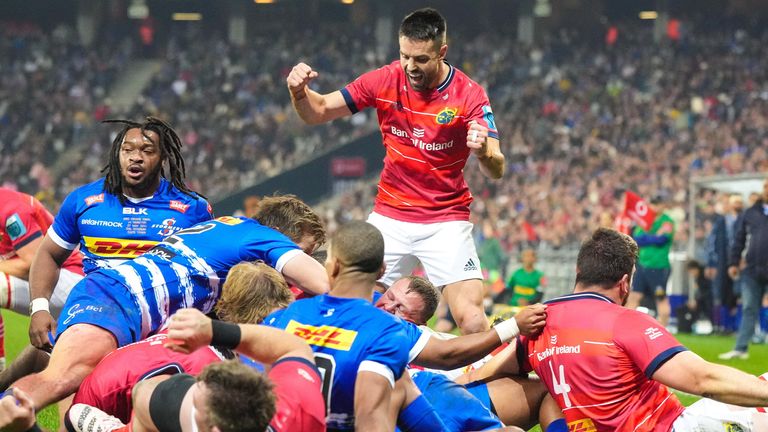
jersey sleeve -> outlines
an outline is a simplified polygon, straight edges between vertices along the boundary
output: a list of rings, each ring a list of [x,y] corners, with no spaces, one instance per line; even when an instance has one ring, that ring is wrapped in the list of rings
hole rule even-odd
[[[383,78],[389,73],[386,67],[387,66],[368,72],[360,76],[354,81],[340,90],[348,107],[353,114],[358,112],[367,107],[375,106],[377,92],[381,85]]]
[[[77,212],[78,194],[74,193],[70,193],[65,199],[49,230],[49,234],[52,240],[59,246],[65,249],[72,250],[75,248],[80,240],[80,236]]]
[[[406,321],[402,321],[405,327],[405,332],[406,336],[409,340],[408,362],[410,363],[414,361],[423,350],[427,344],[431,336],[430,332],[425,330],[421,327]]]
[[[534,370],[530,363],[528,353],[528,338],[525,336],[519,336],[516,341],[516,355],[519,367],[520,373],[528,373]]]
[[[2,230],[8,238],[14,250],[18,250],[22,248],[32,241],[40,237],[44,234],[34,214],[34,208],[30,205],[17,201],[12,204],[8,203],[4,206],[2,214]]]
[[[260,226],[251,232],[250,241],[245,242],[241,250],[241,259],[244,261],[262,260],[270,266],[281,272],[284,265],[292,258],[299,254],[303,253],[300,248],[285,235],[268,227]]]
[[[637,367],[650,379],[656,370],[665,362],[678,353],[686,350],[666,329],[650,316],[639,312],[628,310],[622,314],[620,318],[616,320],[617,326],[614,330],[614,341],[628,356]]]
[[[385,377],[394,388],[395,381],[400,378],[408,362],[408,351],[401,349],[409,343],[409,337],[406,335],[405,328],[401,323],[394,322],[377,334],[387,335],[386,337],[378,339],[377,343],[373,344],[369,349],[359,367],[358,372],[366,371],[376,373]]]
[[[192,223],[197,223],[213,219],[214,214],[213,209],[209,202],[202,197],[198,197],[195,202],[195,219]]]
[[[494,115],[487,95],[484,89],[478,85],[475,85],[476,90],[468,97],[467,116],[467,122],[475,121],[488,129],[488,136],[492,138],[499,139],[499,135],[495,121]]]

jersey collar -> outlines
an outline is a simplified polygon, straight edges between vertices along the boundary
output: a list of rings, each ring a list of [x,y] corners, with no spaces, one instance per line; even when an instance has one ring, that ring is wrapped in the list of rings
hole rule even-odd
[[[563,302],[568,301],[588,299],[604,301],[611,303],[615,303],[611,299],[601,294],[594,292],[582,292],[580,293],[575,293],[566,295],[544,302],[544,304],[550,304]]]
[[[446,89],[450,84],[455,74],[455,70],[453,66],[449,63],[446,61],[443,62],[449,67],[449,72],[447,76],[443,82],[437,87],[435,89],[436,92],[440,92]]]

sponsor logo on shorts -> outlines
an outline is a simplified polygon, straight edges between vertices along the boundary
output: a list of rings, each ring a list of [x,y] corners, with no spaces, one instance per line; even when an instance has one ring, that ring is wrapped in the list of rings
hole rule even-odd
[[[100,203],[104,201],[104,195],[102,192],[101,194],[93,195],[85,198],[84,200],[87,206],[90,206],[95,203]]]
[[[476,264],[472,258],[470,258],[464,267],[464,271],[477,271],[478,269]]]
[[[83,225],[119,228],[123,228],[122,222],[112,221],[101,220],[89,219],[83,219],[79,221]]]
[[[169,205],[170,209],[178,211],[185,214],[189,207],[189,205],[182,202],[181,201],[171,200]]]
[[[323,325],[318,327],[300,323],[292,319],[286,328],[287,333],[292,333],[304,339],[308,344],[330,348],[338,350],[349,351],[357,335],[357,331],[343,329],[341,328]]]
[[[142,241],[112,238],[104,238],[84,236],[83,238],[85,242],[86,248],[92,254],[103,257],[116,258],[134,258],[153,248],[159,242],[153,241]]]
[[[67,325],[75,316],[86,311],[92,311],[90,312],[100,313],[104,312],[103,307],[100,306],[88,305],[83,308],[79,303],[72,306],[67,312],[67,318],[62,322]]]
[[[569,422],[568,423],[569,432],[596,432],[597,430],[594,424],[591,419],[587,418]]]
[[[25,226],[18,213],[14,213],[13,215],[6,220],[6,224],[5,229],[11,241],[18,239],[27,233],[27,227]]]

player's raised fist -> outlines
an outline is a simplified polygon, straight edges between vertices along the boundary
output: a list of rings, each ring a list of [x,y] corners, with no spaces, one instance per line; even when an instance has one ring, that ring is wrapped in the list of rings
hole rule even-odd
[[[288,88],[294,97],[299,97],[303,94],[303,90],[309,82],[318,76],[317,72],[313,70],[310,66],[304,63],[300,63],[293,67],[286,80]]]
[[[488,128],[474,121],[468,123],[467,138],[467,146],[473,151],[479,155],[484,155],[486,151],[487,146]]]

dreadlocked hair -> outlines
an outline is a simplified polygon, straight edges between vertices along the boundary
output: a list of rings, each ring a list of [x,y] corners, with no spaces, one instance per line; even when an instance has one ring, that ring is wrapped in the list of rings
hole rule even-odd
[[[185,175],[185,164],[181,152],[182,143],[180,138],[170,125],[159,118],[148,116],[143,123],[121,119],[109,119],[101,122],[123,124],[123,128],[114,139],[110,149],[108,163],[100,172],[105,175],[104,187],[105,191],[117,197],[124,205],[125,199],[123,192],[123,178],[121,173],[119,157],[122,143],[128,131],[137,128],[141,130],[142,135],[148,138],[146,131],[151,131],[157,133],[159,140],[159,146],[161,154],[161,177],[166,178],[164,163],[167,162],[169,167],[170,181],[178,190],[192,197],[203,196],[187,187],[184,181]]]

